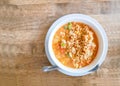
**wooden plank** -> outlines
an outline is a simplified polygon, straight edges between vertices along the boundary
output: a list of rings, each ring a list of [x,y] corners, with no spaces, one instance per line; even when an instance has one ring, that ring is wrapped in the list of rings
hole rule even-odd
[[[4,74],[0,75],[0,86],[17,86],[16,81],[16,75],[11,75],[13,74],[9,75],[7,74]]]
[[[46,3],[44,4],[49,3],[75,3],[82,2],[80,3],[86,2],[84,3],[93,2],[106,2],[106,1],[110,2],[115,1],[115,2],[120,0],[74,0],[76,1],[72,0],[51,0],[53,1],[49,0],[28,0],[30,1],[26,0],[22,1],[24,0],[0,0],[0,4],[6,4],[19,5],[33,4],[42,4]]]
[[[74,0],[76,1],[72,0],[51,0],[53,1],[49,0],[28,0],[30,1],[26,0],[23,1],[19,0],[9,0],[9,2],[7,3],[17,5],[31,4],[39,4],[43,3],[41,4],[46,3],[78,3],[78,2],[82,3],[86,2],[84,3],[89,2],[94,2],[101,1],[99,2],[110,1],[119,1],[117,0]]]

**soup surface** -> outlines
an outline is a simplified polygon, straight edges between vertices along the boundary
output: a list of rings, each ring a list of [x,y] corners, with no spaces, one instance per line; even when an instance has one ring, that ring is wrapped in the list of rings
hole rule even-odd
[[[69,22],[58,29],[55,34],[52,41],[52,47],[55,55],[58,60],[64,65],[68,67],[75,68],[80,68],[88,65],[95,59],[98,49],[98,41],[97,37],[95,33],[90,26],[87,25],[83,23],[79,22]]]

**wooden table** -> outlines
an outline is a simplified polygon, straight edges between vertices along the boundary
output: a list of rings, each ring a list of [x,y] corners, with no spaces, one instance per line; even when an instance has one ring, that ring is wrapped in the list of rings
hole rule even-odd
[[[0,86],[120,86],[120,0],[0,0]],[[44,44],[46,34],[51,24],[57,19],[62,16],[66,14],[70,14],[71,13],[79,13],[86,14],[98,20],[104,28],[107,34],[109,42],[109,47],[107,56],[104,62],[100,68],[95,72],[91,74],[81,77],[75,77],[67,76],[57,71],[50,72],[48,73],[44,73],[41,69],[42,67],[46,65],[51,65],[48,61],[45,53]]]

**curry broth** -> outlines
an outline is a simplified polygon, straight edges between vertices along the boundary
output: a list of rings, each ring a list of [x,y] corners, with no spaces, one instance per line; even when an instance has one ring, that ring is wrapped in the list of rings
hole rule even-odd
[[[55,34],[52,41],[52,47],[56,58],[64,65],[68,67],[75,68],[79,68],[89,65],[95,58],[97,54],[98,50],[98,39],[95,32],[93,31],[91,27],[83,23],[79,22],[69,22],[58,29]],[[87,41],[85,41],[90,39],[90,37],[88,36],[91,36],[91,41],[87,43]],[[87,33],[87,32],[91,34],[93,35],[86,35]],[[90,56],[88,52],[88,51],[91,53]],[[71,46],[69,45],[71,42]],[[87,51],[85,51],[85,49],[87,50],[89,50]],[[75,41],[70,41],[73,40]],[[91,46],[90,44],[91,42]],[[87,49],[88,48],[90,49]]]

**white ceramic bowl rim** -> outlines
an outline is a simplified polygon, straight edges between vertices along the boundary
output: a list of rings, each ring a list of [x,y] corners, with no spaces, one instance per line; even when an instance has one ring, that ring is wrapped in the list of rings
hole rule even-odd
[[[52,65],[55,65],[59,67],[59,71],[60,71],[65,74],[69,75],[78,76],[88,74],[88,71],[92,69],[97,65],[101,65],[105,58],[107,53],[108,46],[108,42],[106,34],[104,30],[100,24],[94,19],[86,15],[80,14],[68,14],[70,15],[66,15],[60,18],[53,23],[50,28],[47,34],[45,42],[45,48],[47,56]],[[71,21],[82,22],[87,24],[94,29],[95,33],[97,33],[96,35],[98,36],[99,42],[99,48],[98,52],[97,57],[91,64],[85,67],[79,69],[75,69],[67,67],[60,63],[55,56],[52,48],[52,41],[54,34],[59,28],[60,27],[66,23],[71,22]]]

